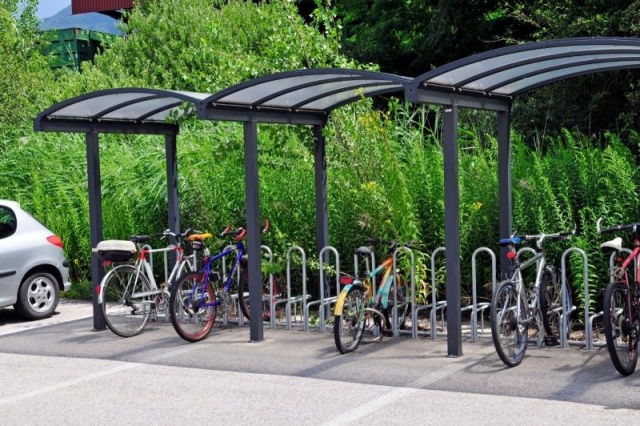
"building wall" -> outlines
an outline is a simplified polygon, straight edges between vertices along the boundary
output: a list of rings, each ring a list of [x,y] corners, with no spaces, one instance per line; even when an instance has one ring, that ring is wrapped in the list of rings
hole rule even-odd
[[[72,14],[106,11],[110,11],[122,9],[129,9],[133,7],[133,0],[72,0],[71,4],[72,6]]]

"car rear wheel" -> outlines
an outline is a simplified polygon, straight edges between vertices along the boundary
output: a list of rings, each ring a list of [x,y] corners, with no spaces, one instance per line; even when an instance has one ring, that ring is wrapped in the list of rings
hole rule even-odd
[[[57,307],[59,300],[59,289],[57,281],[51,274],[43,272],[37,272],[28,276],[21,284],[18,294],[18,300],[15,306],[16,311],[24,318],[34,320],[45,318],[51,315]]]

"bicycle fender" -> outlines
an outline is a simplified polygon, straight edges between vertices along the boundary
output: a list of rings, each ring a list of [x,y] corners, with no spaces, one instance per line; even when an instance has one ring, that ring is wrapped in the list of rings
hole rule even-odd
[[[336,302],[334,309],[334,315],[342,315],[343,308],[346,297],[349,291],[353,285],[352,284],[348,284],[343,287],[340,294],[337,299]]]

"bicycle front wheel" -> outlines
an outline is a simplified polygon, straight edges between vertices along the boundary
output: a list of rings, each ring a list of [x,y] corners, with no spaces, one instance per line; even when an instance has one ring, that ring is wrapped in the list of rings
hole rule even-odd
[[[100,288],[102,300],[101,307],[107,327],[114,333],[122,337],[132,337],[142,332],[148,322],[151,312],[152,298],[148,293],[150,289],[150,284],[146,276],[138,272],[136,268],[130,265],[120,265],[109,271],[103,280]]]
[[[555,339],[560,339],[561,318],[563,311],[563,296],[561,280],[558,271],[554,269],[546,269],[542,276],[539,291],[539,296],[542,321],[546,335]],[[571,314],[569,312],[564,319],[566,334],[565,336],[568,340],[571,329]],[[572,305],[572,301],[570,291],[568,290],[564,296],[568,308],[571,309]]]
[[[271,308],[270,299],[273,303],[277,297],[277,285],[274,278],[273,300],[270,295],[270,274],[264,274],[262,278],[261,288],[262,290],[261,296],[262,304],[262,317],[263,321],[270,321]],[[243,268],[241,272],[238,284],[238,299],[241,310],[246,320],[250,320],[251,311],[249,289],[248,275]]]
[[[634,324],[630,322],[632,307],[629,302],[631,297],[629,293],[629,288],[624,282],[613,282],[608,285],[605,292],[603,305],[604,315],[604,325],[607,348],[614,366],[619,373],[625,376],[631,375],[635,370],[637,362],[638,336],[634,329]],[[636,315],[634,315],[636,323],[638,320]]]
[[[491,307],[491,325],[492,337],[496,351],[501,359],[507,366],[512,367],[519,365],[524,357],[527,348],[528,340],[528,323],[526,319],[527,308],[522,298],[518,293],[516,289],[516,284],[512,281],[506,281],[499,284],[492,298]]]
[[[170,315],[173,327],[180,337],[190,342],[196,342],[202,340],[208,336],[214,324],[216,313],[216,298],[212,286],[205,282],[203,273],[196,272],[192,272],[185,275],[179,279],[177,284],[172,288],[170,300]]]
[[[369,320],[365,320],[365,314],[363,294],[362,289],[358,287],[351,287],[348,291],[343,306],[341,314],[334,316],[334,338],[337,349],[343,354],[354,351],[358,346],[362,339],[366,322],[374,318],[370,316]],[[372,321],[371,325],[374,325]]]

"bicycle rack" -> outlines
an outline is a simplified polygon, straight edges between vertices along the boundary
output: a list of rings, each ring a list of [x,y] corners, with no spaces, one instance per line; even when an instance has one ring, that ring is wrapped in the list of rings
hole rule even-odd
[[[462,309],[461,311],[472,310],[471,323],[471,342],[474,343],[478,341],[477,332],[477,320],[478,312],[480,312],[482,330],[484,333],[484,321],[483,312],[490,307],[490,302],[477,303],[477,278],[476,257],[478,253],[485,252],[490,255],[492,263],[492,294],[495,293],[496,285],[496,257],[493,251],[486,247],[481,247],[476,249],[472,255],[472,304]]]
[[[235,310],[237,313],[237,320],[233,322],[237,322],[239,327],[244,325],[244,317],[239,307],[238,302],[238,293],[230,294],[230,297],[234,304]],[[227,261],[229,256],[222,258],[222,277],[227,277]],[[228,318],[228,312],[224,312],[223,317],[223,325],[227,325],[229,321]],[[235,250],[236,246],[234,245],[227,245],[223,250],[223,252],[227,250]],[[240,279],[240,272],[238,268],[236,272],[237,276],[237,283]]]
[[[308,318],[305,316],[307,300],[309,296],[307,293],[306,262],[306,255],[303,249],[298,246],[293,246],[288,249],[286,256],[287,267],[286,271],[287,277],[287,287],[286,310],[286,329],[291,330],[291,325],[292,305],[294,309],[297,303],[301,304],[303,315],[303,321],[302,323],[303,331],[308,331]],[[296,251],[300,252],[302,267],[302,296],[291,297],[291,252]],[[275,302],[280,304],[281,301]]]
[[[586,347],[587,350],[591,350],[593,346],[593,323],[595,319],[604,315],[604,311],[594,312],[588,311],[588,288],[585,287],[585,295],[586,299],[585,304],[585,312],[589,312],[588,325],[589,326],[585,326],[585,335],[587,344]],[[610,282],[616,281],[613,274],[614,260],[618,254],[617,252],[613,252],[610,256],[609,263],[609,270]],[[626,253],[627,255],[631,254],[631,250],[627,248],[622,248],[620,252]]]
[[[320,282],[319,284],[320,288],[320,299],[306,304],[305,320],[308,321],[309,317],[309,310],[310,306],[319,305],[319,330],[324,333],[325,325],[325,309],[327,308],[337,300],[337,297],[340,293],[340,288],[339,277],[340,273],[339,262],[339,255],[336,249],[331,246],[326,246],[320,251],[319,256]],[[327,251],[331,251],[335,254],[336,270],[336,290],[337,288],[336,296],[331,297],[329,285],[327,289],[329,294],[325,295],[325,285],[324,287],[325,280],[324,267],[324,263],[323,259],[324,255]]]
[[[275,313],[274,290],[274,276],[270,271],[269,276],[269,296],[262,295],[263,302],[268,296],[269,306],[269,315],[270,313],[269,322],[269,328],[274,329],[276,328],[275,321],[276,323]],[[273,264],[273,252],[269,247],[265,245],[261,245],[261,251],[264,251],[267,255],[270,268]]]
[[[529,247],[522,247],[517,251],[516,255],[519,260],[521,253],[526,252],[532,253],[534,256],[538,254],[533,248]],[[543,345],[544,337],[542,332],[538,332],[536,341],[538,347],[543,347]],[[538,269],[540,260],[539,259],[536,263],[536,269]]]
[[[573,247],[566,250],[563,254],[561,260],[561,275],[562,307],[562,313],[560,317],[560,345],[562,349],[568,347],[567,330],[568,325],[566,320],[567,316],[577,309],[575,305],[567,306],[568,299],[567,295],[569,291],[567,284],[566,269],[566,256],[571,253],[575,252],[580,254],[583,260],[584,290],[585,294],[584,311],[585,324],[587,324],[589,313],[589,300],[588,277],[588,265],[586,253],[580,248]],[[591,331],[585,331],[585,334],[587,350],[591,350]]]
[[[359,263],[358,254],[354,252],[354,277],[358,277],[358,273],[359,269],[358,265]],[[371,266],[370,270],[373,270],[376,266],[375,258],[375,254],[373,250],[369,250],[370,254],[370,258]],[[375,275],[371,277],[372,290],[372,294],[375,295],[377,291],[376,279]]]
[[[445,247],[438,247],[431,253],[431,288],[432,302],[431,304],[418,306],[415,311],[416,319],[419,311],[427,309],[431,309],[430,316],[430,325],[431,329],[429,333],[417,331],[417,335],[424,335],[429,334],[431,339],[435,341],[436,334],[437,311],[440,310],[442,315],[442,322],[444,328],[444,308],[446,308],[446,300],[438,302],[436,299],[436,288],[435,265],[435,259],[437,254],[445,251]]]
[[[407,247],[398,247],[393,254],[394,293],[394,301],[392,313],[393,313],[392,331],[394,337],[398,337],[401,332],[406,333],[410,333],[413,339],[417,337],[417,323],[415,313],[416,309],[415,304],[415,257],[413,251]],[[397,289],[398,285],[397,266],[397,255],[402,251],[408,252],[410,254],[411,264],[411,276],[410,280],[411,286],[411,299],[412,327],[411,331],[399,330],[397,328],[398,309],[397,300]],[[374,295],[375,293],[375,286],[374,288]],[[405,299],[404,303],[407,303]]]

